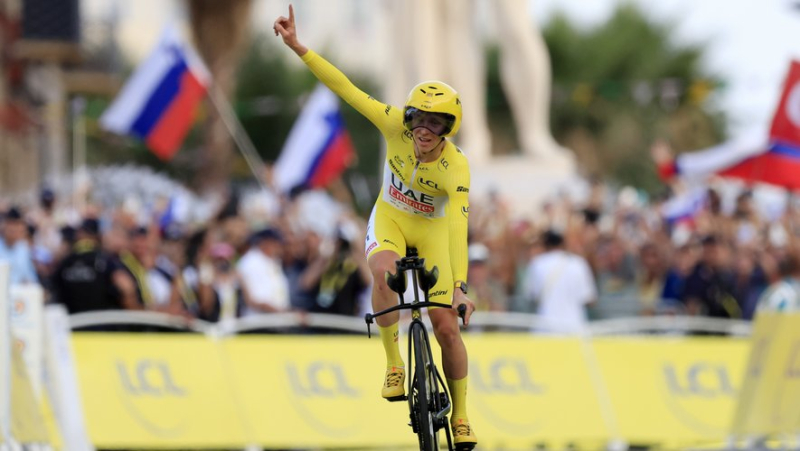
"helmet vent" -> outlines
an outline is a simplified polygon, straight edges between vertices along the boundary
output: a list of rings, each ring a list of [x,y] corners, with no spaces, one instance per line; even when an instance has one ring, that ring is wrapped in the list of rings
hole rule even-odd
[[[445,94],[440,92],[433,95],[437,96],[441,96]]]
[[[422,88],[420,88],[420,90],[423,94],[427,94],[427,92]]]
[[[439,89],[435,86],[429,85],[428,88],[433,90],[437,90]]]

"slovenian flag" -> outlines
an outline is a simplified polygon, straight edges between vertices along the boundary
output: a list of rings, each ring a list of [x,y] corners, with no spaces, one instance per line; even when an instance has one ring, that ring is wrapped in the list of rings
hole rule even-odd
[[[671,225],[687,222],[693,222],[696,216],[704,209],[707,202],[707,188],[699,187],[679,194],[666,201],[661,207],[661,213],[665,220]]]
[[[687,178],[694,178],[712,175],[736,178],[749,182],[758,182],[770,184],[793,190],[800,190],[800,62],[792,61],[784,84],[784,88],[769,131],[756,132],[711,148],[680,155],[672,161],[659,167],[659,172],[664,179],[677,175]]]
[[[105,111],[100,120],[104,129],[120,134],[132,135],[142,139],[151,150],[162,160],[170,160],[180,147],[193,122],[197,108],[206,93],[211,80],[209,72],[200,59],[181,38],[174,27],[170,27],[164,33],[156,48],[143,63],[139,65],[111,106]]]
[[[340,175],[354,161],[355,153],[349,134],[344,126],[337,96],[321,83],[313,92],[293,127],[276,162],[274,172],[274,181],[277,189],[285,193],[297,188],[319,188],[324,187]]]

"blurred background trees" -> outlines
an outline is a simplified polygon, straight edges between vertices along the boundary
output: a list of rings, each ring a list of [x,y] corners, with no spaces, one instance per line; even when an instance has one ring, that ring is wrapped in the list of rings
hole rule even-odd
[[[703,69],[704,43],[683,44],[676,42],[671,23],[656,23],[634,5],[621,5],[608,21],[592,28],[581,28],[561,14],[554,15],[542,28],[552,61],[553,77],[551,125],[554,138],[577,154],[580,169],[584,175],[598,176],[621,185],[631,185],[653,193],[661,187],[649,155],[649,146],[655,138],[667,138],[676,150],[692,150],[715,144],[724,138],[726,118],[714,105],[714,95],[723,85],[723,81]],[[275,161],[306,97],[317,81],[273,36],[255,33],[249,36],[242,46],[238,65],[227,83],[235,110],[262,157],[268,162]],[[207,139],[204,135],[212,107],[208,104],[182,150],[171,163],[163,164],[138,142],[98,132],[96,120],[111,99],[90,98],[87,105],[90,165],[129,161],[148,165],[201,189],[203,183],[218,183],[222,174],[210,176],[208,163],[223,155],[231,161],[230,168],[216,164],[213,169],[228,172],[234,181],[253,182],[252,176],[239,152],[207,150]],[[486,48],[487,108],[495,155],[515,153],[518,146],[507,100],[500,84],[497,47],[489,41]],[[348,177],[357,177],[375,190],[381,166],[381,136],[369,122],[351,108],[343,107],[343,113],[358,153],[358,164],[348,172]],[[348,76],[366,92],[380,94],[379,82],[348,71]],[[135,63],[127,61],[128,73]]]
[[[581,166],[586,174],[594,174],[651,191],[660,186],[649,153],[650,144],[657,138],[668,139],[677,150],[694,150],[712,145],[722,140],[725,129],[725,116],[713,106],[713,90],[721,86],[721,81],[702,69],[704,49],[702,43],[684,45],[676,43],[671,24],[655,23],[633,5],[621,5],[608,21],[592,29],[579,29],[563,15],[556,15],[542,30],[551,55],[554,82],[551,121],[553,134],[560,143],[576,152]]]

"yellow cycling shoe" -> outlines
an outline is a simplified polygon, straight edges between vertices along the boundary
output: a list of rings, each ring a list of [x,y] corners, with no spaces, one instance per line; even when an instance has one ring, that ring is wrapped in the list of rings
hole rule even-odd
[[[471,450],[477,443],[477,439],[472,429],[468,420],[460,419],[452,423],[453,441],[457,450]]]
[[[406,399],[404,386],[405,378],[405,369],[402,367],[391,367],[386,370],[385,381],[381,393],[382,397],[390,401],[398,401]]]

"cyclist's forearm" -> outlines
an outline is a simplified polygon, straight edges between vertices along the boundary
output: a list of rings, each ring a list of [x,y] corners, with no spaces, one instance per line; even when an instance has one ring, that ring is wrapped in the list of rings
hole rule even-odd
[[[332,91],[369,120],[385,134],[389,126],[387,112],[391,110],[387,105],[376,100],[362,91],[350,81],[348,77],[332,64],[309,48],[301,57],[314,75]]]
[[[470,176],[468,165],[464,164],[452,169],[450,177],[447,182],[448,186],[449,208],[448,217],[450,222],[449,227],[449,240],[450,262],[454,281],[467,281],[467,269],[468,265],[467,246],[469,207],[469,198]]]
[[[449,247],[451,268],[454,282],[458,281],[467,282],[467,269],[468,265],[467,250],[467,235],[468,227],[467,220],[458,218],[462,214],[459,212],[452,212],[455,213],[451,216],[449,229],[450,241]]]
[[[307,47],[302,44],[298,42],[296,42],[290,46],[291,50],[293,50],[298,56],[302,58],[309,50],[308,47]]]

